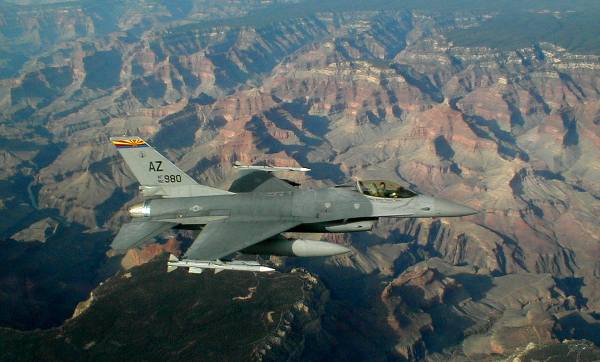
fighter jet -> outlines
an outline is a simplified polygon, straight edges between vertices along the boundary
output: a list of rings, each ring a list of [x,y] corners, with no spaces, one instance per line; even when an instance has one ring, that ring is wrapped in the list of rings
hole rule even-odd
[[[285,237],[282,233],[289,232],[316,233],[337,233],[369,231],[380,217],[408,218],[423,217],[455,217],[476,214],[476,210],[453,202],[416,193],[396,182],[383,180],[358,180],[348,184],[320,189],[302,189],[298,184],[273,176],[278,172],[309,172],[308,168],[260,166],[233,164],[240,174],[227,191],[200,184],[139,137],[112,137],[111,141],[139,182],[143,202],[128,208],[132,221],[123,225],[110,246],[117,251],[124,251],[171,229],[202,230],[181,259],[171,256],[168,262],[168,271],[181,267],[188,268],[190,273],[200,273],[205,269],[226,270],[269,271],[273,269],[251,262],[234,261],[230,263],[222,260],[229,255],[238,252],[249,254],[310,257],[335,255],[350,252],[348,248],[334,243]]]

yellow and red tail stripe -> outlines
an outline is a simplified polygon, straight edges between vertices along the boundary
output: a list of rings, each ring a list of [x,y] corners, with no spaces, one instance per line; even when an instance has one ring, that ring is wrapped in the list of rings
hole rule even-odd
[[[118,148],[129,148],[144,147],[148,147],[148,144],[144,143],[146,142],[140,138],[133,138],[129,139],[126,139],[112,140],[112,144]]]

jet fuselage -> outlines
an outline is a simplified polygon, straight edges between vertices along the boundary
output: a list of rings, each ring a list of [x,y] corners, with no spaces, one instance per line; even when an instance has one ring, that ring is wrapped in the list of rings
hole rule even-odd
[[[259,221],[272,220],[273,222],[296,221],[302,224],[293,231],[310,231],[327,232],[328,230],[317,226],[341,222],[345,224],[374,220],[380,217],[432,217],[469,215],[477,212],[468,207],[445,200],[424,195],[418,195],[408,198],[382,198],[364,195],[350,188],[327,188],[318,190],[301,190],[276,192],[250,193],[179,198],[165,198],[148,200],[142,205],[136,205],[129,210],[132,216],[146,218],[150,220],[174,222],[182,226],[205,224],[209,222],[232,217],[237,220],[250,221]],[[338,229],[343,232],[352,231],[361,231],[371,229],[359,227],[355,230]]]
[[[306,172],[311,170],[301,167],[283,167],[233,164],[240,173],[227,191],[200,184],[140,138],[124,136],[110,139],[140,184],[140,191],[146,201],[128,209],[134,220],[122,226],[110,246],[117,251],[124,251],[173,228],[186,229],[202,229],[183,256],[185,263],[176,258],[169,261],[170,270],[183,266],[195,272],[205,269],[260,270],[256,265],[228,264],[227,269],[219,259],[237,253],[308,257],[338,255],[352,251],[347,246],[329,242],[286,237],[285,232],[349,232],[370,230],[379,217],[417,217],[462,216],[477,213],[472,209],[449,201],[417,194],[396,182],[388,180],[357,180],[354,184],[316,190],[297,189],[298,184],[273,176],[274,172]]]

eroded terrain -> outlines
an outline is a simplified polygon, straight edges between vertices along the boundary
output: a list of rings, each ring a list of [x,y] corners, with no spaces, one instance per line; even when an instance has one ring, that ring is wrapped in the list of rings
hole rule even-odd
[[[381,220],[372,234],[326,236],[353,247],[354,255],[326,260],[276,260],[284,271],[299,264],[320,277],[332,300],[323,303],[322,333],[346,348],[333,349],[329,343],[318,343],[299,353],[306,358],[483,359],[525,353],[528,344],[554,345],[568,338],[586,338],[598,344],[600,261],[600,165],[600,60],[594,47],[578,47],[538,40],[514,47],[470,39],[464,31],[492,26],[503,9],[396,8],[379,11],[369,8],[306,7],[295,16],[276,16],[282,4],[261,5],[250,2],[225,8],[217,2],[146,3],[127,0],[111,11],[98,9],[85,2],[36,6],[7,5],[0,9],[4,41],[0,87],[0,229],[2,266],[0,276],[0,320],[4,326],[23,329],[59,326],[96,285],[120,268],[141,264],[160,252],[180,249],[174,240],[129,253],[123,260],[105,255],[112,235],[127,218],[124,209],[139,199],[134,180],[108,141],[110,135],[139,134],[201,182],[226,188],[235,175],[232,163],[268,162],[277,165],[303,165],[314,170],[300,181],[304,187],[322,187],[361,178],[401,179],[418,191],[451,199],[481,210],[481,214],[459,219]],[[570,9],[537,9],[520,15],[563,20],[582,13],[582,3],[575,2]]]

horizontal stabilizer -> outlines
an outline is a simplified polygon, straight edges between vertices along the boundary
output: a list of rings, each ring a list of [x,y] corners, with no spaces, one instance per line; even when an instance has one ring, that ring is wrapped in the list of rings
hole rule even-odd
[[[117,251],[123,252],[130,248],[134,247],[140,244],[144,241],[152,238],[168,230],[177,224],[176,223],[152,221],[137,221],[124,224],[111,244],[111,248]]]

